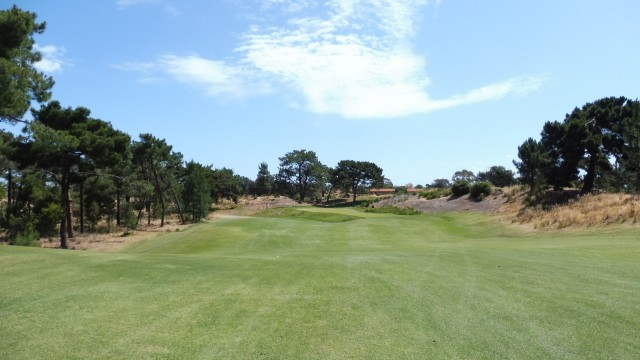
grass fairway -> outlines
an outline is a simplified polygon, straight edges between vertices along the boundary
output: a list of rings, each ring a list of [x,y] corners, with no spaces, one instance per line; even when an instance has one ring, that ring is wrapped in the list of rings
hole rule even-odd
[[[631,359],[640,357],[640,240],[637,230],[599,230],[582,234],[563,232],[534,236],[514,235],[478,214],[400,216],[388,214],[370,214],[351,209],[299,208],[303,211],[328,214],[266,217],[228,217],[138,243],[119,253],[51,250],[0,246],[0,359],[121,359],[125,358],[194,359],[344,359],[355,358],[550,359]]]

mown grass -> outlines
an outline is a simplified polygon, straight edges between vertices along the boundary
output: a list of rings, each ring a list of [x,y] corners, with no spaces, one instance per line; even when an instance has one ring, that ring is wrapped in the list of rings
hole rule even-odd
[[[640,240],[634,231],[545,234],[541,236],[516,235],[479,214],[397,216],[388,214],[370,214],[352,209],[300,208],[304,212],[345,214],[359,219],[343,222],[324,222],[301,217],[227,217],[176,233],[170,233],[133,245],[121,253],[99,253],[0,246],[0,359],[197,358],[249,359],[313,358],[322,359],[371,358],[534,359],[637,358],[640,353],[637,337],[640,332]]]

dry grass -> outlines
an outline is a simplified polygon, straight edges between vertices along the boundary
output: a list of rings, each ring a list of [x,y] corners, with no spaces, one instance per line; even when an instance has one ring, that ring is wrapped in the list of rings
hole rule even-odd
[[[68,245],[69,249],[82,250],[111,251],[116,251],[129,244],[163,233],[181,231],[192,225],[190,224],[182,225],[177,217],[172,215],[166,219],[164,227],[160,227],[160,220],[154,219],[150,225],[146,225],[146,222],[141,223],[136,230],[128,231],[123,228],[118,228],[115,232],[101,234],[91,233],[80,234],[77,230],[74,238],[68,239]],[[47,248],[56,248],[60,246],[60,240],[57,238],[40,238],[40,246]]]
[[[603,193],[582,196],[565,204],[553,206],[549,210],[538,207],[525,208],[523,204],[524,194],[514,196],[512,201],[506,205],[506,211],[511,211],[515,208],[520,208],[513,218],[512,222],[531,225],[536,229],[553,229],[601,227],[613,225],[640,225],[640,196],[636,195]]]

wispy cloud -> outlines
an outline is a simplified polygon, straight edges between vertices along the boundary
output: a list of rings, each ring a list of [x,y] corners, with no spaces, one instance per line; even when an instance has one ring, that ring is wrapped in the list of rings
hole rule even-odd
[[[427,91],[430,83],[427,72],[426,59],[423,55],[416,53],[412,45],[417,34],[417,25],[421,13],[428,4],[427,0],[333,0],[325,1],[262,0],[262,9],[281,10],[289,16],[285,23],[274,24],[256,24],[242,36],[235,52],[237,57],[230,61],[210,60],[193,55],[183,56],[161,56],[152,63],[138,63],[139,71],[152,68],[181,82],[202,86],[210,95],[247,95],[246,88],[259,82],[261,89],[276,89],[297,94],[299,106],[316,113],[335,114],[351,118],[397,117],[499,99],[511,94],[522,95],[540,88],[545,82],[545,78],[525,76],[504,80],[443,99],[432,99]]]
[[[137,5],[142,4],[151,4],[158,3],[162,0],[117,0],[116,3],[117,8],[122,9],[128,8],[128,7]]]
[[[244,69],[228,64],[223,61],[211,60],[194,55],[183,56],[169,55],[164,55],[152,62],[130,62],[114,65],[117,69],[137,72],[144,75],[140,82],[149,83],[161,83],[163,79],[161,76],[168,77],[180,82],[200,87],[209,95],[216,96],[226,96],[240,99],[260,92],[264,93],[268,90],[266,85],[256,81],[257,77],[251,75]]]
[[[34,64],[34,67],[42,72],[52,74],[61,72],[63,68],[67,63],[64,58],[65,49],[61,47],[57,47],[52,45],[41,46],[35,43],[34,49],[42,54],[42,60]]]
[[[133,6],[140,5],[159,5],[163,7],[166,12],[172,15],[180,15],[181,13],[177,6],[173,3],[165,0],[117,0],[116,5],[117,9],[122,10],[126,9]]]

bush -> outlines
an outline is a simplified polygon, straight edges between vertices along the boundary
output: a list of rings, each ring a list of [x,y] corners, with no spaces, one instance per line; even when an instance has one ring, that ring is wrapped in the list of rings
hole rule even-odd
[[[398,195],[404,194],[408,194],[408,190],[406,186],[397,186],[399,187],[395,187],[395,194]]]
[[[478,182],[471,185],[470,190],[470,197],[477,201],[481,201],[487,196],[491,195],[493,189],[491,183],[486,181]]]
[[[15,239],[11,243],[18,246],[30,246],[34,247],[38,246],[39,234],[35,229],[34,223],[28,222],[26,225],[24,230],[16,235]]]
[[[420,192],[419,196],[424,198],[428,200],[435,199],[443,197],[446,197],[451,195],[451,190],[449,189],[439,188],[436,188]]]
[[[423,212],[410,208],[400,208],[390,205],[386,205],[378,208],[371,208],[365,209],[365,212],[370,213],[388,213],[398,215],[417,215]]]
[[[464,180],[459,180],[454,183],[454,184],[451,189],[452,194],[457,197],[459,197],[470,193],[470,185],[468,181]]]

